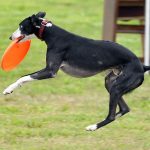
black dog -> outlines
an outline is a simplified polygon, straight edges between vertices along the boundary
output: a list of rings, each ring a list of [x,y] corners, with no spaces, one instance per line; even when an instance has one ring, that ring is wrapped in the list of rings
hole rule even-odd
[[[111,41],[94,40],[78,36],[64,30],[48,21],[42,18],[47,14],[43,12],[39,12],[38,14],[34,15],[23,20],[19,25],[19,29],[15,32],[14,32],[10,38],[13,40],[19,38],[20,42],[28,39],[35,36],[44,41],[47,45],[46,63],[46,67],[41,70],[21,78],[4,90],[3,94],[10,94],[15,89],[20,86],[24,83],[34,80],[40,80],[50,78],[54,78],[59,69],[72,76],[81,78],[84,77],[89,77],[108,69],[113,70],[105,77],[105,86],[110,95],[109,113],[105,120],[94,125],[90,125],[85,129],[89,131],[93,131],[113,121],[117,118],[129,112],[129,109],[122,97],[123,95],[140,86],[144,80],[144,71],[150,70],[150,66],[144,66],[136,56],[130,51],[126,48],[116,43],[110,42]],[[118,113],[116,113],[116,108],[118,104],[120,109]]]

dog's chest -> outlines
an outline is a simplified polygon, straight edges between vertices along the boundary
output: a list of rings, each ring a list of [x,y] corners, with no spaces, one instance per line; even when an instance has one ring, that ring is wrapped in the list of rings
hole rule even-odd
[[[60,69],[64,72],[72,76],[77,77],[79,78],[92,76],[98,73],[99,72],[95,72],[81,68],[77,66],[70,65],[69,63],[65,62],[64,61],[61,65]]]

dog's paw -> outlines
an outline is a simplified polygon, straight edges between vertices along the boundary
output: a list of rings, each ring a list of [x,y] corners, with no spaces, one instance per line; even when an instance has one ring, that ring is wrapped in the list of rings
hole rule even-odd
[[[12,93],[14,91],[10,88],[6,88],[3,92],[4,95],[7,95]]]
[[[6,88],[3,92],[4,95],[11,94],[17,86],[15,83],[11,85]]]
[[[97,124],[93,124],[95,125],[89,125],[87,128],[86,126],[86,131],[95,131],[97,128]]]

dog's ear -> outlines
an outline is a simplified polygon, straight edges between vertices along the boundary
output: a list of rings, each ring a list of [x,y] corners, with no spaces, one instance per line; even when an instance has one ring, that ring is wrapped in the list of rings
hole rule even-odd
[[[34,14],[34,16],[33,14],[30,18],[32,24],[37,27],[40,25],[40,21],[38,17]]]
[[[46,12],[38,12],[36,15],[36,17],[40,18],[44,18],[46,14]]]

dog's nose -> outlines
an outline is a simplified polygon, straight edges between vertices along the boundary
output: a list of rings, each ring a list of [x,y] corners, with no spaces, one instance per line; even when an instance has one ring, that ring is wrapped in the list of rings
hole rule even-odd
[[[12,40],[12,36],[10,36],[9,39]]]

